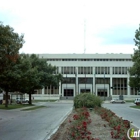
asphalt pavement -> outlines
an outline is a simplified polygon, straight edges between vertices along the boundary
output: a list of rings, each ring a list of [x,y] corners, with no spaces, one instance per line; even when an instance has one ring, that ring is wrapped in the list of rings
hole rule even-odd
[[[118,116],[124,118],[122,119],[128,120],[133,123],[131,124],[133,125],[140,129],[140,123],[139,119],[140,115],[140,109],[136,109],[129,107],[131,106],[135,106],[135,104],[133,103],[127,103],[123,104],[117,103],[114,104],[110,103],[105,103],[107,104],[103,104],[103,108],[104,107],[111,110],[118,115]]]
[[[60,124],[64,121],[67,116],[71,111],[73,107],[73,101],[71,100],[59,100],[61,101],[53,102],[40,102],[36,103],[36,106],[44,105],[46,107],[40,109],[25,111],[21,111],[23,108],[11,110],[0,110],[0,140],[28,140],[48,140],[53,133],[58,129]],[[112,104],[108,102],[104,102],[103,107],[105,107],[111,110],[117,114],[118,116],[123,117],[123,118],[133,122],[133,125],[137,127],[138,128],[140,128],[140,123],[139,118],[140,114],[140,110],[131,108],[128,106],[134,105],[133,103],[119,104]]]
[[[56,131],[59,126],[64,120],[71,111],[73,107],[73,102],[71,101],[59,101],[57,102],[45,102],[47,103],[41,102],[35,104],[38,105],[43,105],[46,107],[38,109],[27,111],[21,111],[21,109],[9,110],[0,110],[0,140],[25,140],[48,140],[52,134]]]

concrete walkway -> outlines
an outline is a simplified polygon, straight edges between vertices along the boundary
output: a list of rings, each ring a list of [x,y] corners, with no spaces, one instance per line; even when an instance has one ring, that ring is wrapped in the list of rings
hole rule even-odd
[[[74,103],[73,100],[59,100],[55,102],[62,103],[70,103],[70,104]]]

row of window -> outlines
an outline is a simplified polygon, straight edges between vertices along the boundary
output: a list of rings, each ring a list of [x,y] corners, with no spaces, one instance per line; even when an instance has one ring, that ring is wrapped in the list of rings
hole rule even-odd
[[[130,94],[133,95],[140,95],[140,89],[134,88],[131,87]]]
[[[110,71],[110,67],[95,67],[95,71],[93,71],[93,67],[78,67],[78,70],[76,70],[76,67],[61,67],[61,74],[103,74],[101,75],[109,74],[127,74],[128,70],[128,68],[126,67],[113,67],[112,69],[112,73]],[[55,74],[58,74],[59,72],[59,68],[57,67]]]
[[[93,74],[93,67],[78,67],[78,74]]]
[[[110,74],[110,67],[96,67],[95,70],[95,74]]]
[[[76,74],[76,68],[74,67],[61,67],[61,73],[64,74]]]
[[[113,74],[127,74],[128,68],[126,67],[113,67]]]
[[[115,89],[112,91],[112,95],[127,95],[127,89],[126,88],[124,89]]]
[[[114,59],[59,59],[53,58],[55,59],[47,59],[47,61],[133,61],[130,59],[116,59],[118,58]]]
[[[127,78],[112,78],[112,83],[113,89],[116,88],[122,88],[127,87]],[[93,78],[89,77],[80,78],[82,77],[78,78],[78,82],[79,84],[84,83],[92,84],[93,82]],[[96,78],[95,81],[96,84],[110,84],[110,78]],[[76,79],[72,77],[64,77],[63,80],[62,84],[63,83],[75,83],[76,81]]]
[[[112,91],[112,95],[127,95],[127,87],[122,87],[124,88],[114,88]],[[44,94],[58,94],[59,92],[58,87],[54,87],[56,88],[52,87],[51,90],[48,86],[48,89],[46,88],[45,87]],[[131,88],[130,96],[131,95],[140,95],[138,91],[137,93],[137,91],[135,88]],[[35,94],[42,94],[42,90],[41,89],[37,91],[36,90]],[[86,91],[84,90],[83,90],[84,92]]]

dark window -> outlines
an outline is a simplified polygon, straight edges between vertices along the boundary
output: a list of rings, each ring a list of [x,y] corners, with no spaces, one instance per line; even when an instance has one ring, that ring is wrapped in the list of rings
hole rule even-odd
[[[67,96],[65,97],[69,96],[73,96],[73,89],[64,89],[64,96]]]

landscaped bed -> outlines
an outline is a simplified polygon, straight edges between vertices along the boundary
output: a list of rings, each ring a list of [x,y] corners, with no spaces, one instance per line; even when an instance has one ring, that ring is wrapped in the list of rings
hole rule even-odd
[[[129,140],[129,136],[131,132],[132,131],[128,131],[131,127],[131,123],[127,120],[123,120],[123,119],[119,117],[113,112],[112,111],[102,107],[102,101],[98,96],[94,95],[91,93],[81,93],[83,94],[76,95],[74,99],[74,108],[71,113],[59,128],[57,132],[49,139],[52,140],[115,140],[113,139],[120,140]],[[137,140],[139,139],[133,138],[130,139],[133,140]],[[136,130],[136,128],[133,129]],[[126,133],[129,132],[128,134]]]
[[[56,133],[51,136],[50,140],[115,140],[113,139],[120,140],[129,140],[127,134],[127,132],[131,125],[129,121],[125,120],[122,119],[115,115],[115,113],[111,112],[111,111],[101,107],[102,108],[94,108],[91,112],[90,109],[85,108],[75,109],[72,112],[67,118],[61,125]],[[138,140],[135,138],[131,139],[134,140]]]

